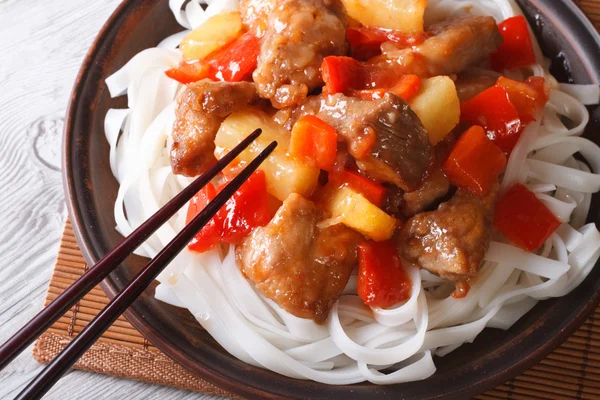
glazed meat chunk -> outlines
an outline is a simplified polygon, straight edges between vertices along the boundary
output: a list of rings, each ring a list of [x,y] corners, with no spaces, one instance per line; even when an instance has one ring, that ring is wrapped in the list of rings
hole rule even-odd
[[[421,187],[415,191],[404,193],[402,200],[401,210],[405,216],[410,217],[424,211],[439,199],[445,196],[448,192],[450,188],[450,182],[443,172],[441,168],[435,168],[424,181]]]
[[[484,74],[466,73],[464,74],[460,74],[455,82],[458,96],[461,102],[468,100],[495,85],[499,75],[495,76],[491,74]]]
[[[321,322],[325,320],[333,304],[342,293],[357,262],[356,246],[362,237],[342,224],[323,229],[318,229],[317,224],[321,217],[321,213],[313,203],[296,194],[291,194],[285,201],[271,222],[263,228],[258,228],[237,247],[237,255],[242,272],[253,282],[258,290],[285,310],[298,317]]]
[[[324,57],[332,55],[343,55],[347,52],[345,19],[344,10],[336,0],[283,0],[277,2],[277,6],[271,13],[267,23],[266,32],[262,40],[257,69],[253,74],[253,79],[257,86],[260,96],[271,101],[274,107],[280,109],[301,103],[313,89],[323,85],[320,68]]]
[[[302,105],[292,110],[280,111],[274,119],[288,129],[292,128],[294,123],[304,115],[315,115],[335,128],[339,137],[345,144],[363,174],[376,181],[390,183],[408,191],[416,190],[420,185],[426,171],[432,162],[433,148],[429,142],[428,134],[418,117],[404,100],[388,92],[382,99],[370,101],[346,96],[341,94],[313,96]]]
[[[215,148],[214,140],[221,123],[229,114],[244,107],[258,99],[255,85],[247,82],[231,83],[202,80],[188,85],[178,98],[175,113],[176,117],[173,129],[173,143],[170,154],[173,173],[189,176],[196,176],[203,172],[215,162],[214,152]]]
[[[401,66],[402,72],[416,74],[422,77],[427,77],[456,74],[463,71],[468,67],[482,62],[502,44],[503,38],[493,17],[471,16],[442,22],[431,26],[428,30],[431,36],[421,44],[408,49],[391,53]]]
[[[244,24],[250,28],[259,26],[261,28],[265,28],[268,17],[271,12],[276,6],[278,0],[239,0],[239,9]]]
[[[429,170],[427,175],[423,181],[421,186],[416,191],[403,193],[401,209],[404,216],[410,217],[429,209],[439,203],[449,192],[451,188],[450,182],[442,170],[442,166],[447,158],[459,137],[470,125],[461,123],[434,147],[435,159],[434,164]]]
[[[399,248],[405,258],[417,264],[428,271],[450,280],[461,280],[477,274],[490,241],[491,227],[498,187],[497,183],[487,196],[479,197],[468,191],[459,189],[450,201],[442,204],[436,211],[419,214],[410,219],[402,229],[399,238]]]

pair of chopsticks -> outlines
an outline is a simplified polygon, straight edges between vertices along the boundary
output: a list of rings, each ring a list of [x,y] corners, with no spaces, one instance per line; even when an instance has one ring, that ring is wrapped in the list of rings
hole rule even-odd
[[[39,399],[50,389],[154,280],[159,274],[186,246],[234,194],[276,147],[278,143],[272,142],[235,178],[162,250],[133,279],[125,289],[121,292],[73,339],[68,346],[29,383],[15,399]],[[262,133],[261,129],[257,129],[230,152],[129,235],[126,239],[97,263],[0,347],[0,371],[113,270],[193,197],[198,191],[208,183],[254,141]]]

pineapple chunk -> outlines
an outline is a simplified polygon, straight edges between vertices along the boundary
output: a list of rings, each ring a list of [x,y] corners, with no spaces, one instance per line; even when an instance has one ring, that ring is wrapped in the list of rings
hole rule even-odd
[[[439,76],[422,80],[422,88],[419,94],[412,99],[409,104],[412,109],[418,116],[429,133],[430,144],[435,145],[447,136],[456,126],[460,120],[460,103],[455,85],[452,79],[446,76]]]
[[[242,20],[239,12],[223,12],[212,17],[207,20],[201,25],[186,35],[180,44],[180,48],[185,60],[201,60],[213,52],[233,41],[239,36],[242,30]]]
[[[342,0],[343,3],[350,17],[365,26],[392,29],[400,31],[409,34],[413,34],[422,33],[424,29],[424,15],[427,4],[427,0]]]
[[[273,141],[278,141],[278,146],[269,157],[259,168],[265,172],[268,192],[283,202],[293,192],[309,198],[317,185],[320,172],[318,168],[305,166],[287,154],[287,150],[291,135],[282,127],[274,122],[266,113],[249,108],[230,115],[222,124],[215,139],[216,150],[215,154],[218,159],[224,155],[224,149],[228,151],[234,147],[257,128],[262,128],[263,132],[261,136],[250,145],[238,158],[240,162],[248,162],[253,159]]]
[[[335,191],[328,201],[328,209],[332,215],[332,219],[339,219],[340,222],[369,238],[376,241],[384,241],[391,238],[396,228],[396,220],[370,202],[362,195],[347,187],[343,187]]]

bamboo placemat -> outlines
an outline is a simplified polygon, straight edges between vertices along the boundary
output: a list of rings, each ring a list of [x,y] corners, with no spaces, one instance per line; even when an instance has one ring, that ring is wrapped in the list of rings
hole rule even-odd
[[[600,306],[583,326],[566,342],[536,366],[522,375],[476,398],[481,400],[504,399],[591,399],[600,399]],[[79,369],[206,393],[232,397],[227,392],[189,372],[162,353],[145,339],[131,324],[121,317],[113,325],[100,339],[73,367]],[[96,287],[38,339],[32,353],[39,362],[48,363],[76,336],[107,303],[108,299],[100,288]],[[48,291],[46,305],[88,269],[76,242],[71,225],[67,220],[61,242],[55,268]],[[576,0],[598,28],[600,26],[600,0]]]

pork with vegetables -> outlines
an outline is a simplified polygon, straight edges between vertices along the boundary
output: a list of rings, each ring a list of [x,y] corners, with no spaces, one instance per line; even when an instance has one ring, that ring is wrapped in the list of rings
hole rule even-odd
[[[522,35],[522,22],[512,22],[521,31],[523,65],[508,54],[503,39],[516,40],[504,26],[502,32],[492,17],[474,16],[450,19],[429,25],[424,24],[426,0],[387,2],[372,0],[241,0],[238,11],[216,15],[187,35],[181,46],[184,61],[166,73],[186,86],[177,100],[171,154],[174,173],[195,177],[258,127],[264,132],[220,177],[221,181],[230,179],[274,139],[279,145],[209,228],[200,233],[189,248],[200,253],[227,244],[235,245],[239,269],[260,293],[296,317],[322,322],[356,273],[356,293],[371,307],[388,308],[403,302],[412,290],[406,267],[409,263],[450,281],[461,282],[478,274],[495,228],[519,244],[518,232],[508,231],[510,215],[497,222],[496,203],[511,211],[512,203],[499,192],[499,181],[524,128],[535,119],[548,99],[548,88],[543,78],[531,77],[521,82],[502,77],[504,67],[524,66],[534,53]],[[219,189],[217,185],[198,194],[189,216],[194,216]],[[539,205],[531,200],[531,207],[539,211]]]

